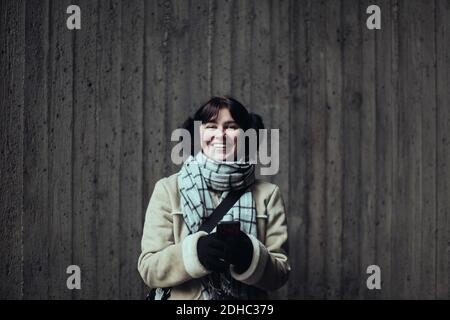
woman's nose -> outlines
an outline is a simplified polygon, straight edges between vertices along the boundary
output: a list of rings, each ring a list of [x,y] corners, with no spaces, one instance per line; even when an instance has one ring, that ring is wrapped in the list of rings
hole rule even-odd
[[[215,138],[218,139],[225,139],[226,135],[226,130],[223,128],[217,128],[215,131]]]

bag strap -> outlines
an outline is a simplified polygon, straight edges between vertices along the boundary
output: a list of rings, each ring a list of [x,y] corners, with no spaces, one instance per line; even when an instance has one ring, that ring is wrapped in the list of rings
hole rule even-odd
[[[242,188],[244,189],[230,191],[227,196],[223,199],[215,209],[211,215],[206,219],[200,227],[198,231],[204,231],[210,233],[216,226],[223,217],[231,208],[237,201],[245,192],[248,188]]]
[[[203,222],[198,231],[205,231],[209,233],[213,230],[218,223],[229,210],[245,192],[246,192],[247,188],[242,188],[244,189],[230,191],[228,195],[224,198],[214,210],[212,214]],[[170,296],[172,287],[168,288],[160,288],[163,290],[163,294],[160,300],[167,300]],[[155,300],[156,290],[154,287],[147,296],[145,300]]]

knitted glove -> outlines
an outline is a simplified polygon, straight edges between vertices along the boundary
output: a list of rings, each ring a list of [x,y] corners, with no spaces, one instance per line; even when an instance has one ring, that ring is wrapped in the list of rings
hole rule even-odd
[[[234,265],[234,271],[240,274],[246,271],[249,267],[251,263],[253,256],[253,246],[251,241],[247,234],[241,231],[238,236],[232,239],[228,242],[227,255],[227,260],[230,264]]]
[[[217,233],[213,233],[199,238],[197,244],[197,253],[200,263],[207,269],[214,272],[224,272],[229,268],[229,263],[225,261],[227,247],[226,243],[222,241],[217,239],[216,234]]]

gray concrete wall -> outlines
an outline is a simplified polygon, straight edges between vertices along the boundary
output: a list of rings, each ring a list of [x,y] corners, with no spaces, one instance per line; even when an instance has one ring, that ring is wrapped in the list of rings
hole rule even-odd
[[[273,297],[294,299],[309,298],[389,298],[449,299],[450,187],[450,1],[387,0],[337,1],[298,0],[211,1],[77,0],[1,1],[0,6],[0,125],[1,134],[0,189],[0,298],[30,299],[144,298],[146,290],[136,270],[145,209],[156,181],[179,170],[170,160],[170,133],[212,95],[230,94],[264,118],[266,127],[280,129],[280,172],[268,180],[280,185],[287,208],[292,270],[290,282]],[[66,289],[66,267],[72,263],[82,267],[82,291]],[[382,267],[382,291],[366,289],[366,268],[373,263]],[[382,29],[375,31],[366,29],[366,8],[375,3],[382,9]],[[81,30],[71,31],[66,28],[66,7],[74,3],[81,7]]]

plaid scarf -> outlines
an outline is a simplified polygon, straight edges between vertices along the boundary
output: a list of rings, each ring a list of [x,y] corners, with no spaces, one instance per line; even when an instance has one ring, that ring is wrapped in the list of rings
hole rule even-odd
[[[219,203],[227,196],[230,190],[245,188],[253,184],[255,180],[255,166],[251,164],[242,162],[219,162],[209,158],[201,152],[194,157],[190,156],[185,162],[178,176],[178,180],[181,197],[181,203],[184,220],[191,234],[197,232],[205,219],[210,216],[215,208],[212,197],[207,188],[222,192]],[[202,278],[203,299],[248,299],[250,287],[235,280],[228,273],[213,273],[206,277]],[[222,221],[239,221],[243,232],[256,236],[256,210],[252,192],[249,190],[243,194],[222,219]]]

